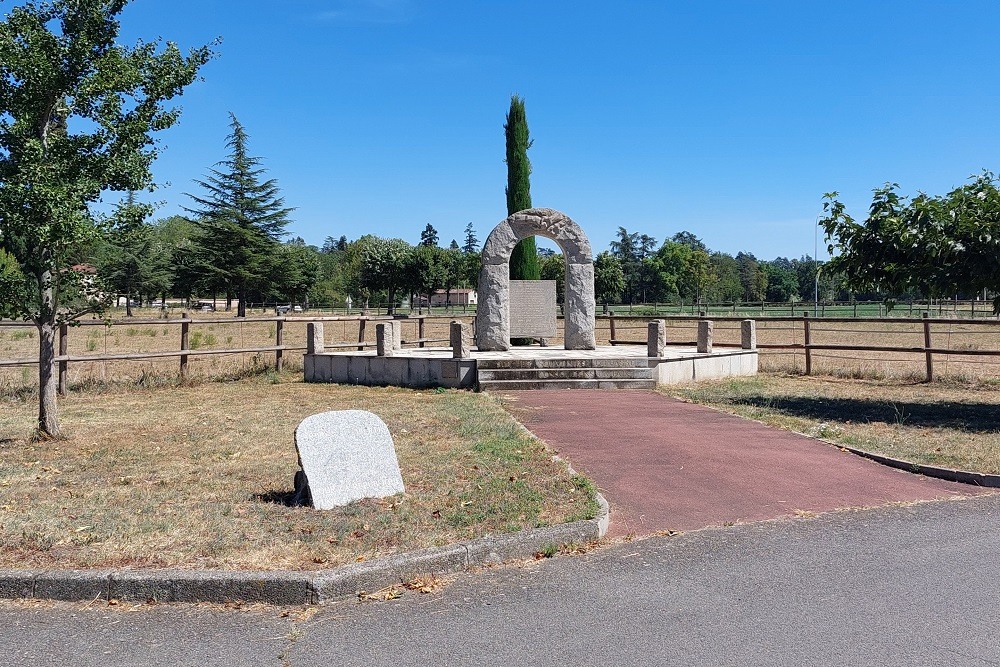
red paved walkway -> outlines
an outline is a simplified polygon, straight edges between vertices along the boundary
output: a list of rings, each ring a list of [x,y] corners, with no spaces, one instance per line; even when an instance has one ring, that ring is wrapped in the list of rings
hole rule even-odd
[[[504,393],[509,409],[530,429],[582,473],[594,480],[612,507],[609,536],[650,534],[662,530],[688,530],[734,522],[754,521],[796,514],[796,510],[817,512],[839,508],[871,506],[897,501],[931,499],[980,493],[976,487],[933,479],[885,467],[818,441],[703,407],[644,391],[575,390],[540,390]]]

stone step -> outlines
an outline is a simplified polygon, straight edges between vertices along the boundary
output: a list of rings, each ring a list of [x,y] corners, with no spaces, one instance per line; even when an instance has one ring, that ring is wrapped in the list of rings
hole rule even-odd
[[[524,359],[478,359],[477,368],[486,370],[501,369],[574,369],[605,368],[649,368],[649,359],[645,357],[628,357],[624,358],[546,358]]]
[[[494,380],[479,383],[479,391],[499,392],[525,390],[562,389],[655,389],[656,383],[652,380],[534,380]]]
[[[531,368],[509,369],[478,369],[478,378],[480,382],[498,380],[634,380],[653,380],[654,369],[645,367],[643,368]]]

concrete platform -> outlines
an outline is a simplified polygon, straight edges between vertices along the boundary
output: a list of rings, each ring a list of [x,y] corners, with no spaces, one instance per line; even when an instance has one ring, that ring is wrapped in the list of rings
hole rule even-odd
[[[717,349],[709,354],[699,354],[695,348],[680,347],[668,349],[663,357],[648,357],[646,346],[606,346],[591,350],[567,350],[561,347],[528,346],[506,351],[478,351],[474,347],[470,358],[452,359],[452,348],[409,348],[395,350],[393,355],[380,357],[373,351],[343,351],[304,355],[305,381],[421,388],[436,386],[490,390],[544,388],[649,388],[657,384],[674,384],[706,379],[757,374],[758,351],[733,348]]]

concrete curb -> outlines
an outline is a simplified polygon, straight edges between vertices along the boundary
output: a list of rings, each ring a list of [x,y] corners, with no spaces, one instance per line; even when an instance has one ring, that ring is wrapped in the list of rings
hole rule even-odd
[[[847,451],[858,456],[869,459],[887,466],[930,477],[977,486],[991,488],[1000,488],[1000,475],[959,470],[915,463],[882,455],[829,441],[821,438],[814,438],[820,441]]]
[[[43,599],[65,601],[103,600],[177,602],[242,602],[281,605],[320,604],[410,581],[420,575],[453,573],[471,568],[530,558],[536,554],[566,545],[594,542],[605,534],[609,519],[608,502],[598,493],[599,512],[597,518],[505,535],[489,536],[451,545],[420,550],[347,565],[332,570],[312,572],[278,571],[204,571],[171,569],[149,570],[0,570],[0,599]]]

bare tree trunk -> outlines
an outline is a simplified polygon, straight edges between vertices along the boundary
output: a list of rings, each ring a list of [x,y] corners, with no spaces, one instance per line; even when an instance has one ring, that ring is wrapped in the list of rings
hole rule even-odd
[[[54,296],[51,273],[45,270],[40,277],[40,284],[42,288],[42,309],[36,324],[39,335],[39,355],[38,359],[39,375],[39,396],[38,433],[42,436],[55,437],[59,435],[57,392],[57,375],[55,371],[56,332]]]

